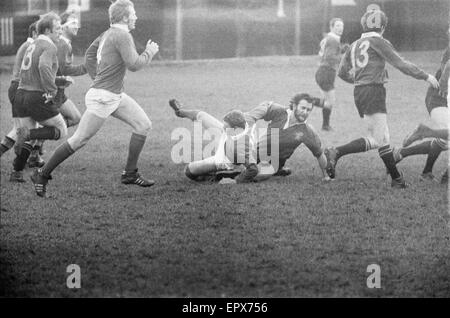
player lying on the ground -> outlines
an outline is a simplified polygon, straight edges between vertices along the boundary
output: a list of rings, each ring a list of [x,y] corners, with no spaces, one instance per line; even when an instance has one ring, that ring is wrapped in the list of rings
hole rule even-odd
[[[225,115],[222,122],[204,111],[188,109],[184,108],[178,100],[172,99],[169,104],[179,118],[187,118],[193,121],[200,121],[204,129],[216,129],[220,136],[219,142],[215,148],[215,154],[205,159],[191,162],[186,166],[185,171],[186,176],[191,179],[197,181],[220,181],[223,177],[234,178],[237,183],[245,183],[252,182],[258,173],[258,169],[256,165],[256,160],[252,151],[254,142],[251,130],[245,119],[244,114],[238,110],[231,111]]]
[[[156,182],[144,178],[138,173],[137,164],[140,155],[151,127],[151,121],[136,101],[123,92],[123,87],[126,70],[137,71],[150,63],[153,57],[159,50],[157,43],[149,40],[143,53],[139,55],[136,51],[133,38],[129,31],[134,29],[137,18],[134,4],[128,0],[118,0],[110,5],[109,10],[110,28],[102,34],[91,44],[86,53],[86,65],[89,74],[94,80],[85,97],[86,109],[74,134],[64,143],[57,148],[49,160],[41,169],[35,170],[31,177],[37,195],[42,197],[46,196],[46,186],[53,170],[87,143],[101,128],[109,116],[113,116],[131,126],[133,130],[129,145],[127,162],[121,176],[121,183],[129,185],[133,184],[143,187],[151,187]]]
[[[361,20],[363,31],[361,38],[354,42],[346,52],[339,67],[338,76],[350,83],[354,84],[354,92],[355,104],[360,115],[367,123],[369,136],[356,139],[346,144],[336,147],[327,148],[326,153],[328,162],[327,171],[331,178],[335,178],[335,168],[339,159],[345,155],[363,152],[378,148],[379,155],[392,178],[391,187],[396,188],[406,188],[407,185],[402,175],[397,169],[395,160],[390,143],[389,131],[387,123],[386,90],[383,84],[387,82],[386,61],[404,73],[417,79],[425,80],[435,88],[439,87],[439,83],[434,76],[426,73],[415,65],[405,60],[396,52],[391,43],[382,37],[388,22],[386,15],[381,10],[368,10],[363,16]]]
[[[412,146],[406,147],[415,141],[424,138],[422,135],[430,131],[427,126],[419,125],[412,134],[405,138],[403,148],[397,149],[394,148],[394,155],[397,162],[407,157],[422,154],[427,154],[427,158],[426,163],[421,175],[421,178],[425,180],[436,180],[432,172],[434,164],[438,158],[441,152],[448,149],[448,136],[444,138],[435,138],[425,141]],[[441,89],[436,89],[430,86],[427,92],[425,101],[426,107],[429,113],[433,128],[441,130],[448,130],[448,126],[450,121],[450,115],[448,107],[446,95],[447,85],[443,84],[448,82],[450,66],[445,69],[447,64],[449,64],[450,54],[450,48],[447,48],[443,55],[440,66],[436,74],[436,78],[442,82]],[[448,173],[449,172],[445,171],[442,181],[448,181]]]
[[[314,105],[321,105],[324,101],[317,98],[314,98],[307,94],[297,94],[292,99],[289,107],[285,107],[279,104],[272,102],[264,102],[250,111],[244,114],[245,120],[251,127],[249,131],[254,133],[254,128],[257,121],[263,119],[269,123],[266,133],[261,136],[258,141],[254,140],[254,135],[250,139],[254,145],[251,148],[253,155],[249,155],[250,158],[256,158],[258,173],[253,180],[262,180],[272,175],[279,176],[286,176],[291,174],[291,170],[285,166],[286,161],[289,159],[297,147],[304,143],[318,160],[324,179],[329,180],[325,170],[326,166],[326,161],[321,144],[320,138],[314,130],[306,121]],[[192,120],[198,120],[198,114],[204,117],[206,113],[193,110],[178,110],[172,106],[175,109],[177,116],[190,118]],[[198,169],[200,175],[205,172],[218,171],[217,167],[212,164],[208,166],[201,163],[192,163],[188,165],[190,174],[193,174],[190,165]],[[218,151],[224,147],[219,145]],[[270,168],[267,168],[268,164],[272,164]],[[230,158],[235,156],[229,154]],[[203,167],[207,167],[204,172]]]

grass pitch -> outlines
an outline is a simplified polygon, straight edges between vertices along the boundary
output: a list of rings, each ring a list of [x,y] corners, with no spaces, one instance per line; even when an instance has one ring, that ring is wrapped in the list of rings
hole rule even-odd
[[[426,156],[406,158],[399,166],[412,186],[405,190],[392,191],[377,151],[342,158],[337,167],[337,180],[323,184],[316,160],[303,145],[286,164],[294,170],[292,176],[273,178],[263,183],[238,185],[198,184],[187,179],[183,173],[184,166],[171,163],[170,148],[177,142],[170,139],[172,130],[178,127],[192,128],[192,123],[175,117],[166,103],[172,97],[220,117],[233,108],[248,110],[266,99],[286,104],[294,93],[305,92],[320,95],[314,77],[317,61],[315,57],[267,57],[177,64],[156,64],[138,73],[127,73],[126,92],[140,103],[152,120],[153,126],[139,163],[140,171],[158,182],[156,186],[146,189],[120,184],[120,175],[126,158],[130,129],[112,117],[90,143],[55,170],[48,188],[50,198],[42,199],[35,196],[30,180],[25,184],[13,184],[8,181],[13,152],[3,155],[1,163],[0,296],[139,297],[220,297],[243,296],[286,297],[342,296],[347,297],[450,296],[450,237],[447,187],[440,184],[420,181],[419,176]],[[420,122],[428,119],[424,101],[427,84],[405,76],[390,68],[390,82],[387,86],[389,121],[392,145],[399,145],[405,135]],[[337,93],[339,104],[332,113],[333,132],[320,132],[321,112],[315,109],[308,120],[318,131],[325,146],[341,144],[364,135],[366,129],[354,106],[351,86],[337,79]],[[7,96],[10,74],[1,75],[1,136],[10,129],[10,107]],[[405,55],[433,74],[440,60],[440,52],[419,52]],[[68,91],[69,97],[84,111],[83,100],[91,80],[87,76],[80,78]],[[66,266],[77,263],[81,268],[81,289],[66,288]],[[366,267],[377,263],[381,269],[381,289],[368,289]],[[434,172],[439,176],[448,165],[446,153],[437,161]],[[59,142],[47,142],[45,159]]]

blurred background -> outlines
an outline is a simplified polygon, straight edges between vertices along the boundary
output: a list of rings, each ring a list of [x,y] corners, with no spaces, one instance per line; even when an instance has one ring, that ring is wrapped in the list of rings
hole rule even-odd
[[[448,44],[447,37],[450,1],[446,0],[240,0],[133,0],[138,16],[137,26],[133,33],[138,51],[142,50],[149,37],[160,44],[159,59],[168,60],[226,58],[235,57],[273,55],[302,55],[317,54],[319,47],[319,43],[324,33],[328,32],[328,21],[333,17],[340,17],[346,22],[342,42],[350,43],[359,37],[361,33],[359,20],[369,4],[376,3],[385,11],[389,19],[389,24],[385,36],[400,51],[433,50],[443,49]],[[28,25],[37,19],[39,15],[51,10],[60,13],[67,10],[77,12],[80,16],[81,28],[73,46],[75,54],[82,55],[91,42],[109,26],[107,9],[110,4],[110,0],[0,0],[0,55],[14,55],[21,43],[26,40]]]

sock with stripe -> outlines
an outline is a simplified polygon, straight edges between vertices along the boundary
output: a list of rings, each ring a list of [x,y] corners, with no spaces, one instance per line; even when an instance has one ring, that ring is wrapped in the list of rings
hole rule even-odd
[[[23,171],[27,162],[28,159],[32,151],[32,145],[28,143],[24,143],[24,144],[21,149],[20,154],[21,155],[16,156],[16,157],[13,162],[13,167],[15,171]]]
[[[392,179],[397,179],[401,176],[398,170],[397,169],[392,149],[389,144],[384,146],[378,149],[380,157],[383,161]]]
[[[133,133],[130,140],[128,156],[126,165],[125,170],[128,174],[129,171],[131,173],[137,170],[137,162],[139,158],[139,156],[144,146],[146,140],[146,136],[134,133]]]
[[[431,143],[428,154],[425,166],[423,172],[424,173],[428,173],[432,172],[433,167],[441,152],[446,149],[446,144],[444,140],[434,138],[430,143]]]
[[[67,141],[66,141],[57,148],[51,157],[48,161],[42,168],[42,174],[47,177],[50,177],[52,171],[75,152],[71,147]]]
[[[12,148],[15,143],[15,141],[11,138],[7,136],[5,136],[2,140],[0,144],[0,156],[2,155],[10,149]]]
[[[58,140],[60,137],[60,131],[58,128],[54,127],[41,127],[43,128],[30,129],[29,140]]]
[[[428,154],[430,150],[431,142],[432,141],[425,141],[416,145],[400,149],[400,153],[404,159],[405,158],[409,156],[421,154]]]
[[[365,152],[371,149],[370,145],[366,139],[364,138],[360,138],[352,141],[344,145],[337,147],[336,146],[337,155],[337,159],[345,155],[355,153]]]

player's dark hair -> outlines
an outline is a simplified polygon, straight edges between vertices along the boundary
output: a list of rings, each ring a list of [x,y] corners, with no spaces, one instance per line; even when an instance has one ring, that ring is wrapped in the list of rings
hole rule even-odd
[[[345,22],[340,18],[332,18],[329,23],[330,30],[336,23],[337,22],[339,21],[343,23]]]
[[[244,115],[242,111],[236,110],[232,110],[224,116],[223,121],[229,124],[231,128],[240,128],[245,129],[246,125],[246,121]]]
[[[301,100],[305,100],[309,103],[312,103],[312,98],[309,94],[305,93],[301,93],[293,96],[290,102],[290,104],[289,106],[292,111],[295,105],[296,107],[300,102]]]
[[[56,21],[60,20],[60,18],[57,14],[53,12],[49,12],[41,16],[40,20],[37,23],[37,32],[40,36],[40,34],[44,34],[46,29],[53,30],[54,23],[55,19]]]
[[[37,22],[39,21],[36,21],[31,24],[30,25],[28,28],[28,37],[31,38],[33,37],[33,33],[36,32],[37,32]]]

